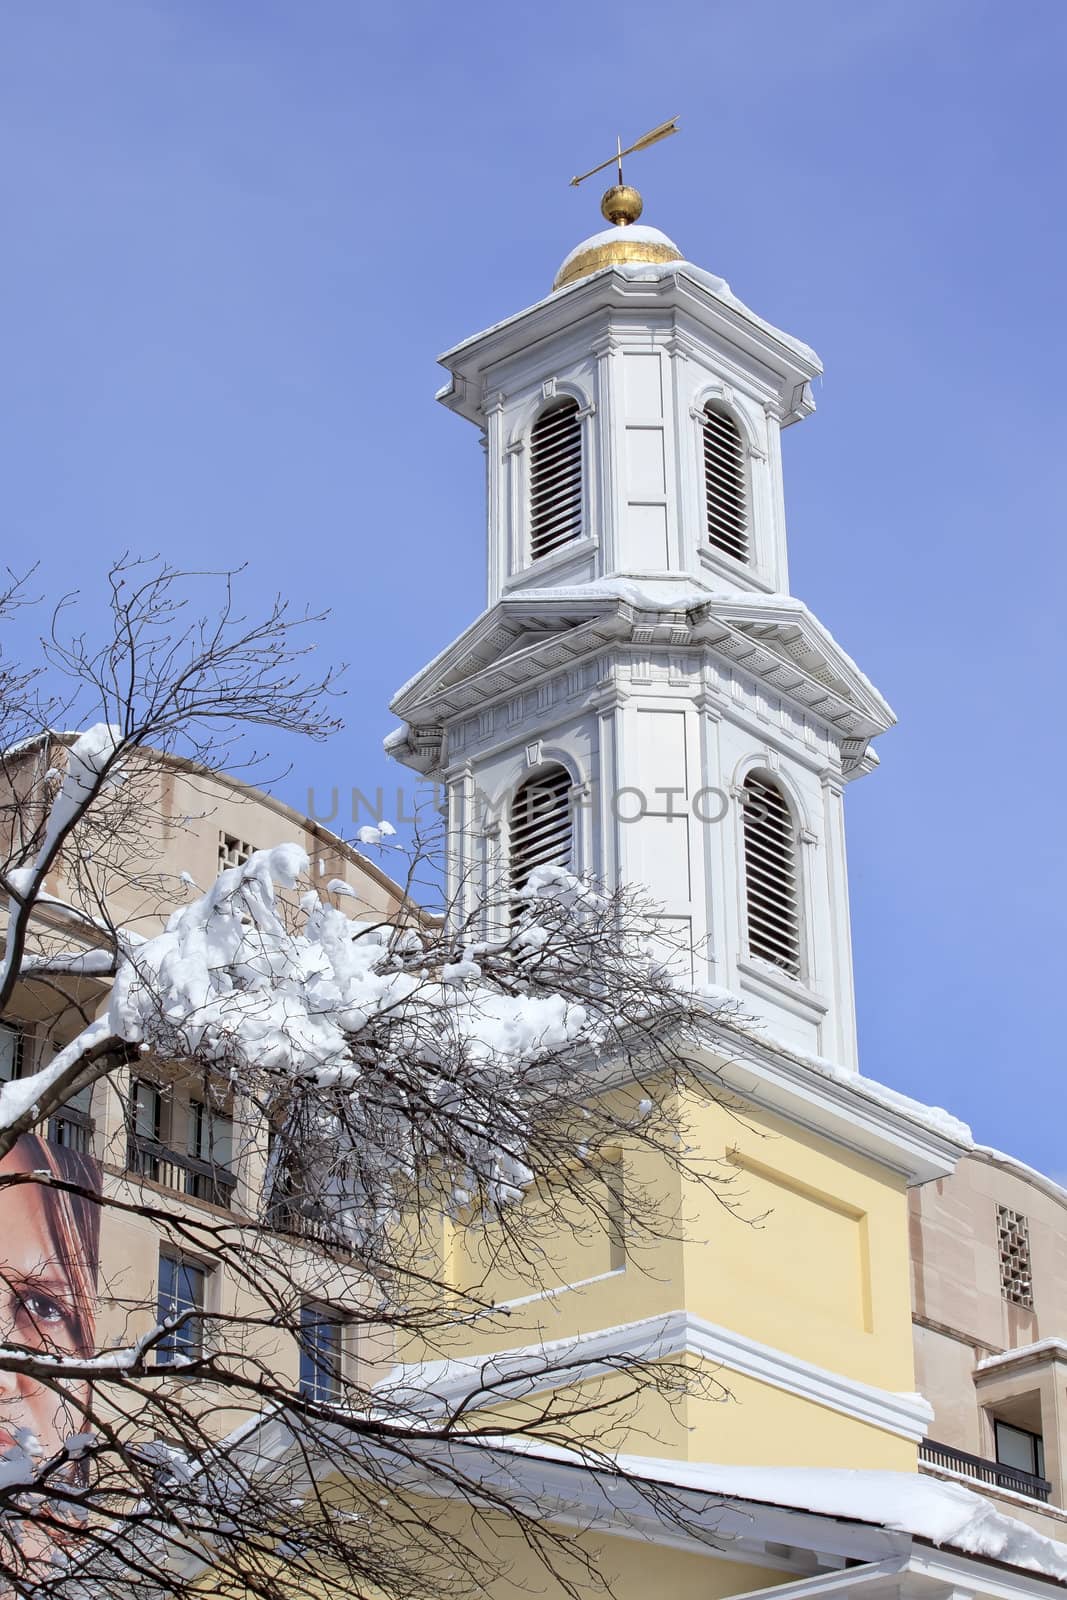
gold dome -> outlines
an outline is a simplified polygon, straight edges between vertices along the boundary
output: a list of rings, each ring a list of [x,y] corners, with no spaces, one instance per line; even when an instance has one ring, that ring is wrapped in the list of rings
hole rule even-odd
[[[619,184],[606,191],[601,203],[602,212],[614,225],[582,242],[564,260],[554,280],[553,291],[558,290],[609,265],[629,263],[662,263],[684,260],[683,255],[671,239],[655,228],[634,225],[642,210],[641,195],[628,185]]]

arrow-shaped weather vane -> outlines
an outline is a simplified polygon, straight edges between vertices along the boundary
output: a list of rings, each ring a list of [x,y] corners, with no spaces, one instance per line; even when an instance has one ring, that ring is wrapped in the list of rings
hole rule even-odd
[[[617,150],[615,154],[589,171],[571,179],[571,186],[578,186],[586,179],[604,170],[613,164],[617,164],[618,184],[623,185],[623,176],[622,163],[623,157],[642,150],[677,132],[678,117],[675,117],[649,131],[624,150],[621,144],[621,138],[617,139]]]

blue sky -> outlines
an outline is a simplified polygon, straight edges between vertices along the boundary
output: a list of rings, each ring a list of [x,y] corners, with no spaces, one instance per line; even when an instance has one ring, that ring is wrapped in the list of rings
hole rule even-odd
[[[968,1118],[978,1135],[1062,1176],[1064,880],[1061,624],[1064,565],[1063,91],[1067,9],[1057,0],[1008,7],[988,0],[628,0],[507,7],[481,0],[374,5],[352,0],[8,0],[0,56],[0,146],[4,557],[15,566],[40,553],[47,589],[97,585],[104,562],[125,547],[207,567],[250,560],[250,605],[276,590],[334,608],[321,647],[352,662],[346,732],[325,749],[297,752],[284,798],[402,780],[379,753],[391,692],[474,616],[483,598],[482,458],[475,431],[433,404],[436,352],[543,295],[563,254],[598,225],[596,184],[575,192],[566,181],[626,137],[679,113],[684,132],[633,163],[647,214],[763,315],[815,345],[827,366],[816,416],[785,436],[792,584],[895,704],[901,726],[881,742],[882,770],[849,791],[849,836],[863,1070]]]

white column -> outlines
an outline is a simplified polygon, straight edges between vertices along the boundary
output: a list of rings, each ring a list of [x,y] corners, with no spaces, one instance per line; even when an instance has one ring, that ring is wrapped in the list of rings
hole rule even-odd
[[[592,346],[596,359],[596,409],[590,433],[598,445],[591,453],[593,460],[589,469],[595,474],[595,502],[597,510],[597,527],[590,530],[597,534],[600,547],[596,570],[601,574],[619,569],[620,561],[620,532],[618,515],[620,459],[616,434],[617,410],[615,387],[617,377],[616,342],[610,334]]]
[[[843,797],[843,784],[837,775],[824,774],[822,779],[825,863],[830,911],[830,941],[833,989],[830,1016],[832,1020],[833,1040],[827,1042],[827,1052],[842,1064],[854,1068],[858,1068],[858,1052]]]

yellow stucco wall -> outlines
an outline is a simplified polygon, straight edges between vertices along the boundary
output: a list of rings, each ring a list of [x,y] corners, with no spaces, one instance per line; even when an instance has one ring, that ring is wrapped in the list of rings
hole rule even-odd
[[[702,1191],[689,1194],[689,1238],[684,1251],[684,1304],[689,1311],[838,1373],[888,1390],[913,1390],[907,1199],[904,1178],[820,1135],[752,1107],[736,1118],[710,1102],[693,1110],[693,1130],[702,1151],[724,1151],[737,1172],[730,1192],[747,1224],[730,1218]]]
[[[537,1274],[546,1286],[593,1280],[525,1301],[464,1331],[453,1353],[496,1351],[614,1327],[680,1310],[826,1371],[881,1390],[913,1391],[906,1187],[902,1176],[820,1134],[754,1107],[729,1107],[692,1095],[687,1106],[694,1149],[730,1182],[720,1190],[725,1206],[707,1188],[650,1170],[650,1156],[622,1152],[623,1183],[660,1183],[666,1215],[682,1219],[684,1236],[628,1243],[624,1255],[614,1238],[587,1233],[570,1239],[557,1224],[546,1229]],[[613,1442],[641,1454],[675,1455],[722,1462],[854,1466],[914,1471],[915,1445],[897,1434],[724,1366],[716,1373],[731,1399],[692,1398],[673,1421],[652,1396]],[[476,1252],[445,1238],[456,1277],[498,1302],[521,1300],[535,1285],[520,1271],[488,1275]]]

